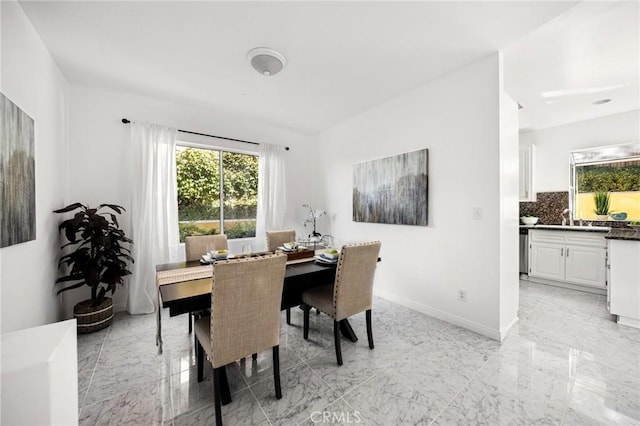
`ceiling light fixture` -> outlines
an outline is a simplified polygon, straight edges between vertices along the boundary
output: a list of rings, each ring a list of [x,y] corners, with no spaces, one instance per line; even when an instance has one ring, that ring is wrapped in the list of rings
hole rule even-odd
[[[591,103],[594,105],[598,105],[605,104],[612,101],[610,100],[612,99],[600,99],[602,100],[597,100]]]
[[[259,47],[253,49],[248,52],[247,57],[254,69],[264,76],[272,76],[281,71],[286,63],[286,58],[280,53],[272,49],[263,47]]]

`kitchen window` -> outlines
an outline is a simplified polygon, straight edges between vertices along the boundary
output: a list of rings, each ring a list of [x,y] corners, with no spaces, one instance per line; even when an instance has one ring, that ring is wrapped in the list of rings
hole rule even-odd
[[[640,143],[622,144],[571,152],[571,189],[570,193],[573,206],[574,218],[588,220],[640,220]],[[598,204],[597,198],[608,198],[608,209],[597,209],[604,204]]]
[[[176,169],[180,241],[183,242],[186,236],[193,235],[226,234],[229,239],[255,237],[256,229],[258,181],[258,155],[215,149],[178,145],[176,149]]]

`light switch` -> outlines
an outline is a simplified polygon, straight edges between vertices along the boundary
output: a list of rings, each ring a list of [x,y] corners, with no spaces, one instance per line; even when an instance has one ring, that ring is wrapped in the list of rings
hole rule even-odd
[[[473,207],[472,210],[472,216],[473,220],[481,220],[482,218],[482,208],[478,207]]]

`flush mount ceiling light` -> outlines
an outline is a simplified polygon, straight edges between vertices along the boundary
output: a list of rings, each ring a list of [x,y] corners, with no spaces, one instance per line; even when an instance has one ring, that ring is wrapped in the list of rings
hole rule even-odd
[[[286,59],[282,54],[270,48],[259,47],[253,49],[248,52],[247,57],[254,69],[264,76],[271,76],[276,74],[281,71],[286,63]]]

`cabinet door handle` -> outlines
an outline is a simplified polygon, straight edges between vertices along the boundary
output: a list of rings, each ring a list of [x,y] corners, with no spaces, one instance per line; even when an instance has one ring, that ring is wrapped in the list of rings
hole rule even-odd
[[[565,256],[564,255],[564,248],[561,248],[561,257]]]
[[[566,251],[566,256],[569,257],[569,248],[567,248]]]

